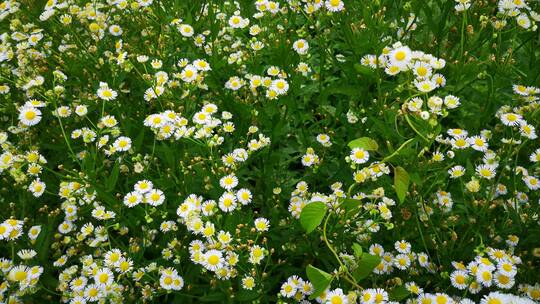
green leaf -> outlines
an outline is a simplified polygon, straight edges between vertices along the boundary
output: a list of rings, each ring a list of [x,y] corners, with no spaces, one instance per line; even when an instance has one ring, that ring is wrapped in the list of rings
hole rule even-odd
[[[357,258],[361,258],[363,253],[362,247],[358,244],[357,243],[353,243],[352,248],[354,252],[354,254]]]
[[[314,299],[325,291],[331,282],[333,277],[328,273],[315,267],[310,264],[306,268],[307,277],[313,285],[315,291],[310,295],[309,299]]]
[[[399,200],[402,204],[405,198],[407,193],[410,180],[409,174],[407,172],[404,168],[398,166],[398,167],[395,168],[394,173],[394,184],[395,190]]]
[[[374,70],[368,67],[357,63],[358,64],[354,64],[354,67],[357,72],[362,75],[367,76],[374,76],[372,75],[376,72]]]
[[[144,134],[145,134],[144,130],[145,130],[143,127],[142,129],[138,130],[138,136],[135,138],[134,143],[133,145],[135,149],[133,150],[138,151],[139,151],[142,146],[144,138]]]
[[[336,108],[332,106],[328,105],[322,105],[321,108],[325,111],[329,113],[332,117],[335,117],[336,115]]]
[[[236,294],[236,300],[239,301],[250,302],[260,297],[262,295],[261,294],[255,291],[251,290],[239,290]]]
[[[198,298],[199,301],[204,302],[221,302],[228,298],[228,296],[223,293],[219,292],[214,292]]]
[[[115,164],[111,171],[109,176],[106,181],[105,188],[106,186],[107,191],[112,191],[114,188],[117,182],[119,175],[119,166],[120,166],[119,162],[115,162]]]
[[[361,200],[349,198],[339,198],[340,203],[340,207],[342,208],[348,212],[355,210],[357,208],[362,206],[363,205]]]
[[[361,148],[365,150],[371,151],[375,151],[378,150],[378,145],[376,141],[368,137],[360,137],[348,143],[348,146],[352,149],[357,148]]]
[[[399,302],[403,300],[409,296],[410,294],[410,292],[403,286],[398,286],[394,288],[389,292],[389,297],[391,301],[395,301]]]
[[[300,215],[300,222],[302,226],[307,232],[307,233],[311,233],[321,222],[326,212],[326,205],[322,202],[312,202],[304,207]]]
[[[353,275],[356,280],[359,281],[367,277],[372,273],[373,269],[379,265],[381,261],[381,259],[379,256],[373,255],[367,253],[363,253],[358,265],[357,269],[353,272]]]
[[[410,181],[411,181],[416,184],[420,186],[422,186],[424,181],[422,179],[418,173],[419,172],[414,172],[410,174]]]

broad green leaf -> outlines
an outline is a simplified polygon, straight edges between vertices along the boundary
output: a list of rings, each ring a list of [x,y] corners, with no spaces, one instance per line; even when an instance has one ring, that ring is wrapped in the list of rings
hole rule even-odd
[[[302,226],[306,231],[307,233],[311,233],[321,222],[326,212],[326,205],[322,202],[312,202],[304,207],[300,215],[300,222]]]
[[[309,280],[313,285],[314,291],[308,299],[314,299],[325,291],[330,284],[332,280],[332,275],[309,264],[306,269],[307,276]]]
[[[353,243],[352,248],[354,252],[355,257],[360,258],[362,257],[363,252],[362,248],[359,244],[355,243]]]
[[[398,167],[395,168],[394,173],[394,184],[395,190],[399,200],[402,204],[405,198],[407,193],[410,180],[409,174],[407,172],[404,168],[398,166]]]
[[[376,141],[368,137],[360,137],[348,143],[348,146],[352,149],[357,148],[361,148],[365,150],[368,150],[375,151],[378,149],[378,145]]]
[[[389,292],[389,297],[391,301],[395,301],[399,302],[403,300],[409,296],[410,294],[410,292],[403,286],[398,286],[394,288]]]
[[[373,255],[367,253],[363,253],[361,258],[358,264],[358,267],[353,273],[354,278],[358,281],[359,281],[367,277],[372,273],[373,269],[379,265],[381,261],[381,259],[379,256]]]
[[[349,198],[340,198],[340,207],[344,209],[348,212],[352,211],[357,208],[362,206],[363,205],[361,200]]]

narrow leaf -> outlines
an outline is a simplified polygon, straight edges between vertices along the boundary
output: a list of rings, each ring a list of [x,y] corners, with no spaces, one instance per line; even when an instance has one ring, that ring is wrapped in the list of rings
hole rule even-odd
[[[111,171],[109,176],[106,181],[106,187],[107,191],[109,191],[113,190],[117,182],[119,175],[119,166],[120,166],[119,162],[115,162],[115,164]]]

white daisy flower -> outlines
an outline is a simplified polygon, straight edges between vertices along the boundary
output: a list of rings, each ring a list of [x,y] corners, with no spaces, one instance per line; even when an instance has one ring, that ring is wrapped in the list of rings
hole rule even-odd
[[[298,54],[303,55],[307,54],[307,52],[309,48],[309,44],[307,41],[303,39],[298,39],[300,40],[296,40],[293,44],[293,48]]]
[[[230,190],[234,188],[238,185],[238,179],[234,174],[230,174],[221,178],[219,182],[221,187],[225,189],[226,190]]]
[[[369,158],[369,152],[361,148],[355,148],[351,150],[350,159],[356,164],[362,164],[367,162]]]
[[[116,151],[123,151],[121,152],[128,151],[131,147],[132,140],[128,137],[122,136],[118,138],[117,138],[113,144],[113,148],[114,147]]]
[[[221,268],[223,267],[224,259],[223,261],[223,256],[222,252],[218,250],[213,249],[208,251],[204,254],[203,265],[205,268],[211,271],[216,271]]]
[[[232,193],[228,192],[225,192],[219,199],[219,200],[218,204],[220,209],[224,212],[230,212],[235,210],[237,206],[236,200],[236,196]]]
[[[158,206],[164,203],[165,198],[164,194],[161,190],[157,189],[153,189],[151,190],[145,194],[145,201],[152,206]]]
[[[97,91],[97,96],[101,99],[106,101],[110,101],[116,99],[117,95],[118,95],[117,92],[109,88],[107,83],[102,82],[100,83],[100,87]]]
[[[27,126],[31,126],[35,125],[40,122],[41,118],[41,111],[34,107],[26,106],[19,109],[19,117],[18,115],[19,120],[23,125]]]

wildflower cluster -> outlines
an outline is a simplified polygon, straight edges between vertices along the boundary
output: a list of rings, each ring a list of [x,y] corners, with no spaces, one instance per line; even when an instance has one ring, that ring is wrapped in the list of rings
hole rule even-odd
[[[178,1],[167,0],[0,0],[0,303],[179,303],[470,304],[540,303],[540,241],[540,147],[538,133],[540,119],[539,42],[540,3],[531,0],[377,1],[329,0],[284,0]]]

